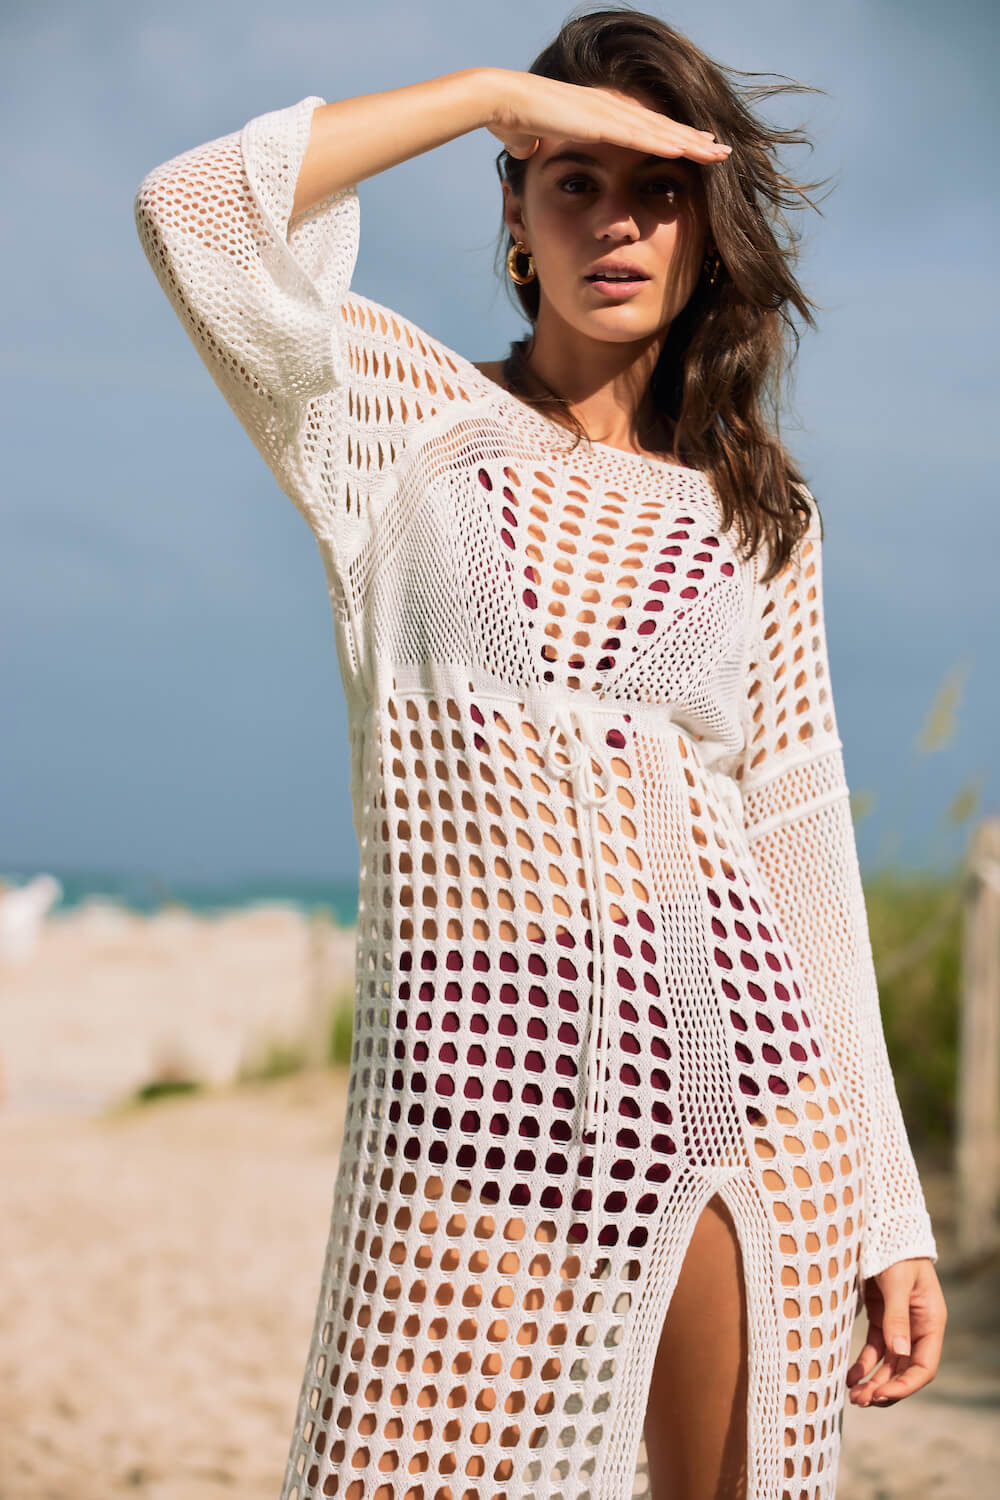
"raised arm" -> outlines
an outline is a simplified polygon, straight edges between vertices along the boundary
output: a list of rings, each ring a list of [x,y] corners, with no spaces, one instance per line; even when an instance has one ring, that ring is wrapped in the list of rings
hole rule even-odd
[[[859,1268],[865,1279],[903,1258],[921,1256],[937,1259],[935,1240],[901,1111],[885,1043],[867,917],[829,671],[822,584],[822,545],[816,503],[809,497],[814,519],[785,570],[767,585],[758,584],[757,622],[745,687],[746,741],[741,776],[746,826],[755,861],[803,968],[816,1017],[828,1040],[863,1137],[867,1168],[866,1226]]]
[[[517,71],[497,68],[472,68],[400,88],[325,104],[316,111],[295,194],[293,215],[334,193],[481,126],[488,127],[515,157],[531,156],[541,135],[559,133],[577,138],[613,141],[670,156],[685,156],[708,163],[722,159],[730,148],[716,144],[712,133],[682,125],[610,90],[586,88]]]
[[[356,182],[479,126],[487,126],[514,151],[528,156],[544,130],[607,137],[711,161],[725,154],[706,135],[609,93],[499,69],[473,68],[395,90],[327,103],[316,95],[249,120],[242,128],[181,153],[146,173],[135,195],[134,210],[139,237],[158,280],[213,378],[277,479],[335,558],[347,556],[363,541],[372,488],[389,481],[390,464],[413,430],[456,394],[455,363],[443,345],[390,310],[348,293],[360,239]]]
[[[359,226],[357,196],[350,187],[332,194],[309,215],[292,224],[292,200],[318,97],[306,97],[295,104],[253,118],[241,128],[187,150],[150,170],[142,180],[134,197],[135,222],[142,247],[165,294],[219,389],[284,489],[313,523],[301,441],[307,406],[338,388],[346,373],[344,350],[338,335],[338,308],[349,286],[357,253]]]
[[[293,217],[335,193],[493,121],[502,82],[503,70],[471,68],[392,90],[321,104],[313,113],[309,140],[301,163],[292,208]]]
[[[351,532],[362,532],[362,520],[344,493],[351,415],[345,389],[351,371],[351,330],[344,308],[358,251],[360,217],[355,181],[483,123],[489,110],[479,70],[468,70],[405,89],[326,104],[318,95],[253,118],[236,131],[187,150],[147,172],[135,193],[134,210],[139,239],[164,292],[220,390],[278,480],[317,533],[339,547],[351,546]]]

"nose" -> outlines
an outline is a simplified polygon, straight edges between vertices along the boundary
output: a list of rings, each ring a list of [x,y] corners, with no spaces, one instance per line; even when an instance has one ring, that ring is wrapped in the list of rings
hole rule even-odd
[[[640,231],[635,215],[633,202],[629,194],[609,192],[603,195],[597,208],[595,229],[598,238],[617,241],[624,240],[630,241],[638,239]]]

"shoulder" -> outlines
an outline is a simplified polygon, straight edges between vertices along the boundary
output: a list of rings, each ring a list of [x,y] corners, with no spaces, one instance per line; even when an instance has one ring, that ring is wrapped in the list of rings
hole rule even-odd
[[[403,314],[368,297],[350,290],[340,303],[340,315],[350,335],[369,344],[382,346],[405,355],[415,355],[456,370],[461,365],[466,363],[458,353]]]
[[[801,499],[805,502],[809,515],[808,524],[805,529],[801,540],[821,541],[823,537],[823,526],[822,519],[816,498],[809,488],[802,482],[797,482],[794,487]]]
[[[369,377],[375,383],[385,382],[428,387],[431,393],[438,394],[438,383],[442,384],[442,394],[448,399],[474,400],[495,392],[495,386],[502,383],[502,360],[474,363],[408,317],[361,294],[350,290],[342,300],[340,310],[348,343],[355,351],[353,362],[356,374]]]
[[[504,359],[483,361],[475,361],[471,362],[476,369],[489,380],[501,385],[505,384],[503,369],[504,365]]]

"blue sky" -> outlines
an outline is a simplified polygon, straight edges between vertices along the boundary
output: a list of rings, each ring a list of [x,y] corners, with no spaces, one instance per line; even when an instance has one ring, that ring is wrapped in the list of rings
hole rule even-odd
[[[345,717],[322,567],[312,536],[228,410],[156,283],[135,235],[131,202],[142,175],[167,157],[312,93],[329,100],[389,88],[475,64],[524,68],[569,12],[567,3],[370,0],[366,5],[173,2],[170,6],[9,4],[1,11],[5,312],[0,344],[4,469],[0,599],[3,614],[0,869],[114,869],[196,880],[255,874],[353,877],[358,863],[349,805]],[[789,75],[826,91],[765,104],[772,119],[807,125],[817,149],[788,155],[804,179],[834,173],[835,189],[806,221],[801,279],[822,310],[798,357],[793,407],[781,429],[823,507],[832,676],[851,790],[874,801],[857,825],[863,866],[896,849],[916,864],[959,847],[936,843],[942,811],[970,778],[980,786],[981,810],[997,812],[1000,703],[995,692],[1000,534],[994,477],[997,387],[995,30],[988,3],[721,1],[650,7],[727,66]],[[479,131],[360,185],[363,232],[355,288],[403,312],[472,359],[497,357],[523,328],[491,268],[500,211],[492,135]],[[960,688],[954,741],[930,757],[913,749],[930,705],[952,671]]]

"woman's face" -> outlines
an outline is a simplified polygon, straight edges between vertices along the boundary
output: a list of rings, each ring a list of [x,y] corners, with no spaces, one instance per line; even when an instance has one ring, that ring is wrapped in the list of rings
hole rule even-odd
[[[708,241],[708,217],[700,169],[687,158],[657,158],[624,146],[545,136],[528,162],[520,199],[504,184],[504,216],[508,227],[533,255],[540,297],[539,322],[554,312],[560,320],[587,336],[613,342],[644,340],[665,330],[687,303],[699,279]],[[617,271],[635,279],[601,279]]]

